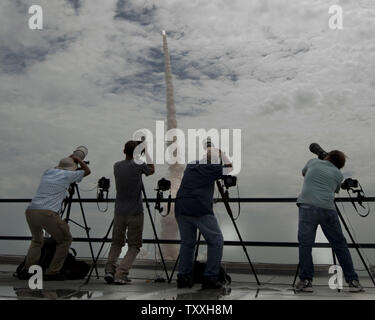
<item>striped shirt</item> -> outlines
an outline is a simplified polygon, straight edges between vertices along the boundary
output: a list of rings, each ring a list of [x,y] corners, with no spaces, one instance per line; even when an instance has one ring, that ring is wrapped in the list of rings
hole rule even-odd
[[[75,171],[56,169],[47,169],[42,176],[41,181],[36,194],[29,205],[27,209],[35,209],[48,210],[56,212],[59,212],[62,203],[66,194],[67,190],[72,183],[81,181],[84,175],[84,170],[79,170]]]

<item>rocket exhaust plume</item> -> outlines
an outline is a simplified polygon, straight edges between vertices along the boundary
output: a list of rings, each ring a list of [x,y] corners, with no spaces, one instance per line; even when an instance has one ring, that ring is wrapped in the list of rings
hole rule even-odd
[[[172,74],[170,60],[166,36],[166,33],[163,29],[162,33],[165,68],[166,94],[167,102],[167,130],[177,128],[176,110],[174,100],[174,96],[172,80]],[[178,239],[178,229],[174,214],[174,203],[172,203],[170,214],[166,217],[161,218],[161,239]],[[169,165],[169,178],[171,182],[171,193],[174,199],[180,185],[184,168],[181,164],[177,163],[173,165]],[[166,259],[176,260],[178,254],[178,246],[174,245],[162,245],[163,254]],[[169,145],[176,141],[174,140],[167,143]],[[173,151],[178,153],[178,150]]]

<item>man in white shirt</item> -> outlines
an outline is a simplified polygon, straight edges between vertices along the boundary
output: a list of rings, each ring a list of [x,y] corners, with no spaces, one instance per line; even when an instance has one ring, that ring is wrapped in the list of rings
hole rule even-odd
[[[68,224],[62,220],[58,213],[67,191],[70,185],[81,181],[83,177],[87,176],[91,173],[86,163],[79,158],[72,155],[59,161],[59,165],[52,169],[47,169],[42,176],[41,181],[36,194],[29,205],[25,213],[27,222],[29,226],[32,236],[32,241],[28,251],[23,271],[21,273],[21,277],[27,278],[28,270],[31,265],[38,265],[44,240],[43,229],[51,235],[56,242],[56,251],[50,264],[44,275],[44,280],[64,280],[64,276],[59,273],[67,256],[72,239]],[[81,169],[78,169],[78,163]]]

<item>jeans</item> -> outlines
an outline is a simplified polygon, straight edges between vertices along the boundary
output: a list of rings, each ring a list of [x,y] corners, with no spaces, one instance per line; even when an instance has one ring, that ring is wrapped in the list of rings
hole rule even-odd
[[[312,280],[314,271],[314,268],[312,258],[312,247],[315,241],[316,231],[319,224],[323,232],[333,249],[343,270],[344,275],[347,282],[358,279],[358,276],[354,270],[352,259],[348,248],[347,243],[342,231],[337,212],[332,209],[326,209],[304,204],[300,204],[299,209],[299,225],[298,232],[299,250],[300,272],[300,280]]]
[[[211,214],[207,214],[200,217],[194,217],[178,214],[176,218],[178,225],[181,239],[179,267],[178,268],[179,276],[192,278],[193,264],[193,259],[197,237],[197,229],[199,229],[207,243],[208,248],[207,253],[207,261],[204,274],[206,278],[214,281],[217,280],[221,264],[224,240],[219,226],[215,216]]]

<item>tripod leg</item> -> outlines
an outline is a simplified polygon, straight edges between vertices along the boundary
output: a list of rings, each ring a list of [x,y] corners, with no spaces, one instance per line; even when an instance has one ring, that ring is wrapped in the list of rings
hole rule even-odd
[[[155,239],[157,243],[158,248],[162,262],[163,266],[167,279],[168,282],[170,282],[170,280],[169,276],[165,262],[160,245],[159,238],[158,238],[154,222],[152,218],[152,214],[151,213],[150,208],[143,183],[142,181],[142,190],[148,212],[152,227],[154,233]]]
[[[294,280],[292,286],[293,287],[295,287],[295,284],[299,273],[300,265],[299,263],[298,263],[296,271],[294,278]]]
[[[180,254],[177,258],[175,263],[171,274],[169,278],[168,283],[171,283],[174,273],[177,267],[177,265],[179,261],[180,256]]]
[[[68,192],[70,192],[67,202],[68,200],[68,203],[66,209],[66,215],[65,219],[64,219],[66,223],[69,223],[70,219],[71,208],[73,195],[74,193],[74,189],[71,189],[73,190]],[[62,212],[61,217],[62,218],[63,218],[64,212]],[[74,187],[69,187],[72,188]],[[70,188],[69,190],[71,190]]]
[[[200,242],[202,234],[203,233],[199,232],[197,242],[195,253],[194,264],[197,260],[199,251]]]
[[[99,278],[99,274],[97,268],[93,250],[92,244],[89,232],[90,228],[88,227],[81,199],[79,191],[78,186],[79,185],[75,184],[75,187],[79,201],[81,212],[84,223],[86,233],[88,241],[92,259],[96,274],[98,280]]]
[[[371,280],[375,287],[375,281],[359,249],[358,245],[355,241],[344,219],[343,218],[341,213],[335,201],[335,204],[336,210],[342,223],[348,234],[364,266]]]
[[[109,228],[108,228],[107,232],[104,237],[99,251],[96,258],[94,264],[91,266],[90,271],[87,278],[85,282],[85,284],[88,284],[91,278],[92,273],[94,269],[94,265],[95,267],[97,265],[97,261],[99,260],[101,252],[103,248],[113,226],[113,218],[112,221]]]
[[[230,206],[228,202],[222,186],[218,180],[217,179],[216,183],[220,194],[222,198],[227,211],[231,219],[234,226],[236,232],[240,241],[246,257],[251,268],[253,274],[255,278],[258,285],[260,285],[260,282],[258,278],[257,274],[248,254],[247,249],[243,242],[242,238],[232,213]]]

